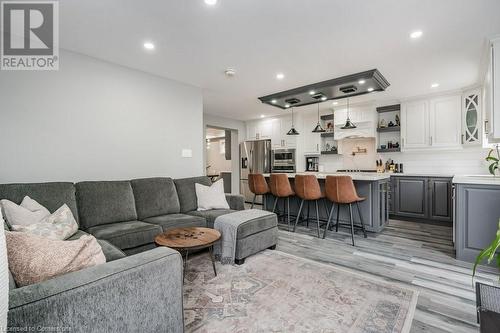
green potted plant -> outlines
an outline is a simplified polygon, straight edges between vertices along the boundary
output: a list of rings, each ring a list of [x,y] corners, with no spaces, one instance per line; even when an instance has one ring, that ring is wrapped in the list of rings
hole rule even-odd
[[[496,171],[499,169],[500,155],[499,145],[496,145],[494,149],[490,149],[490,150],[486,158],[486,161],[490,162],[489,169],[490,175],[491,173],[494,177],[496,175]],[[495,154],[497,156],[492,156]]]

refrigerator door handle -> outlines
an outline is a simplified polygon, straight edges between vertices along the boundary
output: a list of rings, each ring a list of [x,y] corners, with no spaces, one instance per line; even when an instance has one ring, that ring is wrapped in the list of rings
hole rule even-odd
[[[252,173],[253,173],[253,150],[250,150],[249,163],[249,172]]]

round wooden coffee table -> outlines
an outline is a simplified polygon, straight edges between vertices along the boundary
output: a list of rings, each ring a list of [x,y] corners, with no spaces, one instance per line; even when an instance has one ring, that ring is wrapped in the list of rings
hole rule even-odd
[[[217,275],[213,253],[213,246],[221,237],[220,232],[214,229],[199,227],[189,227],[187,228],[177,228],[169,230],[167,232],[160,234],[155,237],[155,241],[157,245],[164,246],[177,250],[182,253],[185,253],[184,266],[184,270],[186,270],[189,251],[201,250],[202,249],[209,248],[209,253],[212,263],[215,276]]]

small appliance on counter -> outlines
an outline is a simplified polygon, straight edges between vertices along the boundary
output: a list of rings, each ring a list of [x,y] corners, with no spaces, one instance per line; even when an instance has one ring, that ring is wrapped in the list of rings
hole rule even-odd
[[[292,173],[296,172],[296,149],[276,149],[272,151],[272,155],[271,172],[276,173]]]
[[[319,157],[306,157],[306,172],[315,172],[319,171]]]

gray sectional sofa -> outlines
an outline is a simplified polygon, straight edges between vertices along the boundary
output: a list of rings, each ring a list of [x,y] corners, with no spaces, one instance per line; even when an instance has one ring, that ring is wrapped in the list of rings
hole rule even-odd
[[[61,276],[38,284],[17,288],[12,278],[9,301],[8,326],[14,328],[60,328],[76,332],[183,332],[182,274],[182,259],[177,251],[166,248],[156,248],[153,237],[169,228],[192,226],[212,226],[217,216],[244,209],[243,197],[236,195],[227,195],[230,210],[217,210],[198,212],[194,183],[210,185],[211,181],[207,176],[174,180],[167,178],[152,178],[127,181],[109,181],[70,183],[0,184],[0,199],[7,199],[20,204],[26,194],[53,212],[63,204],[68,204],[81,229],[69,239],[75,239],[89,233],[97,238],[107,259],[106,264]]]

